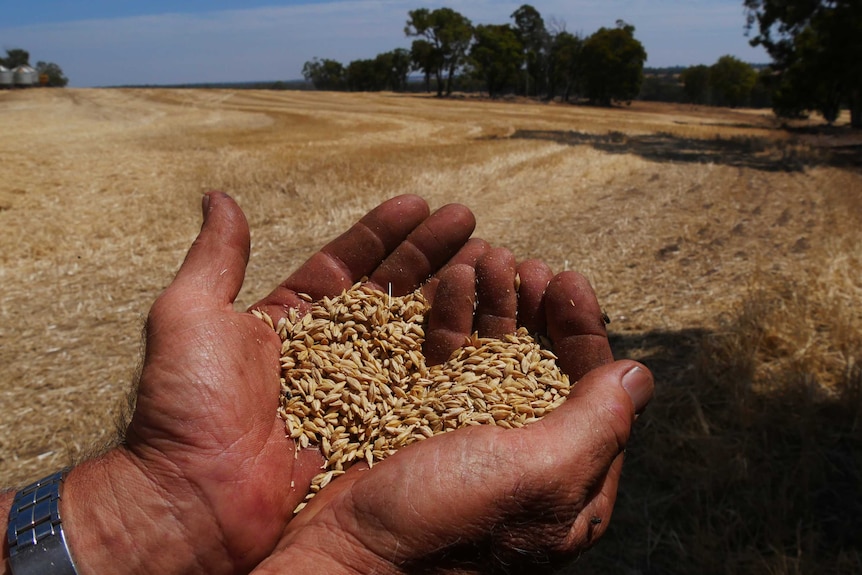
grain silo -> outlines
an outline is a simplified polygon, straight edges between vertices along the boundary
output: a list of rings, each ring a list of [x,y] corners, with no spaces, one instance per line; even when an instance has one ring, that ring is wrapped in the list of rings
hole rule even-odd
[[[13,71],[6,68],[0,65],[0,89],[9,88],[13,87],[14,80],[13,75]]]
[[[13,70],[14,74],[14,85],[22,87],[28,87],[38,85],[38,73],[31,66],[22,65],[17,67]]]

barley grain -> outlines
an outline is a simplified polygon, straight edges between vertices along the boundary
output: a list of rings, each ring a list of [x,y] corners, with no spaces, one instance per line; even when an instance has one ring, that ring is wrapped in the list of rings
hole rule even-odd
[[[519,428],[538,419],[560,405],[569,393],[570,381],[556,366],[554,353],[542,348],[524,329],[500,339],[481,338],[475,333],[443,365],[427,366],[421,349],[425,339],[424,320],[430,306],[419,291],[396,298],[358,284],[336,297],[314,302],[303,316],[293,309],[275,325],[265,313],[253,311],[282,338],[282,392],[279,413],[285,422],[287,436],[295,440],[297,449],[316,445],[326,460],[321,472],[313,479],[310,492],[294,512],[298,512],[321,489],[359,460],[371,466],[413,442],[471,425],[494,425],[506,429]],[[311,302],[309,295],[299,294],[304,301]]]

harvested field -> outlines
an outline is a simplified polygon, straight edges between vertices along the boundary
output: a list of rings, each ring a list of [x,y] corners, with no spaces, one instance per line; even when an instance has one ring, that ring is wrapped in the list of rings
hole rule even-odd
[[[219,188],[235,196],[250,220],[253,253],[239,306],[253,303],[327,240],[382,200],[398,193],[420,193],[434,208],[449,202],[465,202],[478,217],[477,235],[511,249],[519,259],[541,256],[555,269],[579,269],[591,279],[608,316],[616,356],[640,358],[657,373],[657,398],[638,422],[613,523],[605,540],[578,563],[578,572],[655,573],[850,573],[862,571],[862,367],[862,205],[861,138],[802,126],[783,131],[764,113],[639,103],[613,110],[548,104],[445,100],[413,95],[237,91],[99,90],[0,91],[0,386],[0,484],[23,483],[62,466],[111,439],[140,357],[142,320],[156,295],[169,282],[199,228],[199,198],[204,189]]]

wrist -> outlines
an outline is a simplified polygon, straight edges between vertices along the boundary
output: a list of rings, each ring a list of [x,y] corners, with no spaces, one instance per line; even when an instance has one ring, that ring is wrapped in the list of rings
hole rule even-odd
[[[73,469],[66,478],[61,502],[63,523],[69,548],[80,575],[92,575],[117,571],[118,561],[122,563],[123,573],[179,573],[193,571],[217,573],[226,571],[210,563],[220,558],[217,533],[205,525],[209,515],[201,516],[200,509],[190,509],[186,503],[192,499],[167,493],[154,481],[131,453],[120,446],[98,458],[86,461]]]
[[[0,516],[3,526],[0,530],[2,533],[2,545],[3,551],[2,556],[3,560],[0,564],[0,575],[8,575],[12,573],[8,564],[8,554],[9,552],[7,540],[7,534],[8,520],[14,497],[14,491],[0,492]]]

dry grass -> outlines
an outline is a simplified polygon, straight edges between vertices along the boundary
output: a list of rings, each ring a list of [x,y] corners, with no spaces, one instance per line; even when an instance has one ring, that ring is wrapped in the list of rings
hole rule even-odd
[[[616,355],[642,358],[658,375],[657,399],[638,423],[615,517],[606,540],[579,561],[579,571],[626,573],[850,573],[862,570],[862,548],[858,486],[862,484],[859,353],[862,328],[862,177],[858,171],[858,143],[834,133],[777,130],[767,115],[641,103],[612,111],[581,107],[439,100],[414,96],[208,91],[39,90],[0,93],[0,279],[0,411],[0,484],[21,483],[54,469],[113,435],[113,422],[136,370],[142,319],[156,293],[168,283],[199,225],[198,204],[203,189],[219,187],[237,197],[250,218],[254,251],[240,305],[255,301],[322,243],[381,200],[399,192],[419,192],[435,207],[454,200],[468,204],[478,216],[478,235],[511,248],[518,258],[542,257],[556,269],[573,268],[588,274],[609,313]]]

